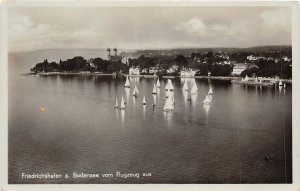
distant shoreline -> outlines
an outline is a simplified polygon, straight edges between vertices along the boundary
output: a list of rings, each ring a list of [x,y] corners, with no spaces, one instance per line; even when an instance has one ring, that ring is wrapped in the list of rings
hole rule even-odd
[[[35,77],[40,76],[44,76],[63,75],[72,75],[91,76],[118,76],[116,74],[98,73],[90,73],[72,72],[50,72],[46,73],[25,73],[21,75],[28,76],[33,76]],[[226,80],[238,80],[242,79],[242,77],[228,76],[199,76],[189,77],[171,76],[162,76],[162,78],[168,79],[181,78],[186,78],[205,79]],[[119,75],[124,76],[134,77],[151,78],[156,78],[159,76],[151,75],[134,75],[122,74],[118,74]],[[288,83],[292,83],[292,80],[286,79],[275,79],[276,81],[280,81]],[[272,78],[262,78],[265,79],[275,80]]]

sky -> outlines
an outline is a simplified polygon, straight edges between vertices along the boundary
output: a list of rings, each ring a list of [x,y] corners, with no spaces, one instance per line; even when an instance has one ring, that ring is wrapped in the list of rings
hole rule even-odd
[[[103,49],[116,47],[123,50],[144,49],[198,48],[213,47],[247,47],[269,45],[291,45],[291,9],[288,7],[209,7],[200,6],[196,7],[8,7],[8,50],[11,52],[31,51],[41,49],[61,49],[80,48]]]

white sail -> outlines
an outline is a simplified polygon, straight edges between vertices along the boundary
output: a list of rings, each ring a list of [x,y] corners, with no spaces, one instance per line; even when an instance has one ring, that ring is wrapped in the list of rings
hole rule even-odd
[[[247,75],[246,76],[244,80],[244,81],[248,81],[249,79]]]
[[[146,99],[144,95],[143,98],[143,105],[146,105]]]
[[[208,95],[206,95],[206,97],[203,102],[205,104],[210,104],[211,102],[211,101]]]
[[[208,94],[213,94],[212,88],[210,87]]]
[[[116,96],[116,102],[114,108],[118,108],[118,100]]]
[[[157,80],[156,87],[159,88],[161,87],[160,83],[159,78]]]
[[[155,84],[154,83],[152,94],[156,94],[157,93],[157,89]]]
[[[172,111],[174,108],[173,102],[171,98],[172,97],[170,97],[166,99],[166,102],[163,109],[165,111]]]
[[[135,84],[136,93],[139,94],[139,91],[136,85]]]
[[[133,96],[137,96],[139,92],[136,86],[135,85],[133,92]]]
[[[169,88],[171,91],[174,90],[174,87],[171,80],[169,80],[170,85]]]
[[[284,88],[286,88],[286,83],[283,84]]]
[[[191,94],[197,94],[198,93],[198,89],[196,83],[194,82],[191,90]]]
[[[120,109],[125,109],[125,104],[123,96],[122,97],[120,107]]]
[[[126,81],[124,86],[126,87],[130,87],[130,84],[128,76],[127,75]]]
[[[188,85],[186,80],[185,79],[184,85],[182,89],[182,90],[187,91],[188,91]]]
[[[279,82],[279,86],[282,86],[283,85],[281,79]]]
[[[168,89],[169,91],[169,85],[170,87],[169,81],[168,79],[166,86],[165,87],[166,92]]]
[[[132,95],[135,96],[137,96],[136,88],[134,88]]]
[[[165,88],[165,90],[172,90],[170,91],[174,90],[174,87],[171,80],[169,79],[168,78],[167,84]]]

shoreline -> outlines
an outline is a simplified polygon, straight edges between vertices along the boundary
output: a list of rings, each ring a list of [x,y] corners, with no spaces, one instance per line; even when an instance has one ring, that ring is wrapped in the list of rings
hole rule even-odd
[[[50,72],[46,73],[24,73],[21,75],[28,76],[35,76],[33,77],[44,76],[63,75],[73,75],[92,76],[116,76],[120,75],[121,76],[149,78],[158,78],[158,76],[154,75],[139,75],[117,74],[97,73],[90,73],[72,72]],[[189,77],[173,76],[162,76],[162,78],[166,79],[185,78],[205,79],[225,80],[241,80],[242,78],[243,77],[229,76],[196,76],[192,77],[188,76]],[[274,81],[278,82],[281,81],[287,83],[292,83],[292,80],[288,79],[278,79],[263,77],[262,80],[270,81]],[[252,79],[253,80],[256,78],[249,78],[250,80]]]

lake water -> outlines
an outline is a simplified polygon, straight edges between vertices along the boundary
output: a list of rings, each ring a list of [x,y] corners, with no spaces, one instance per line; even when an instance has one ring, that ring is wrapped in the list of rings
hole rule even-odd
[[[292,182],[292,89],[290,84],[286,89],[242,86],[238,84],[233,84],[229,81],[196,79],[199,93],[191,97],[191,103],[187,102],[187,96],[181,89],[183,84],[181,79],[173,79],[175,106],[174,111],[164,113],[165,93],[163,89],[156,95],[151,94],[155,79],[131,78],[131,89],[124,89],[125,77],[115,79],[111,76],[58,76],[32,77],[20,75],[24,68],[31,64],[25,59],[10,58],[9,65],[9,183],[13,184],[18,183],[281,183]],[[27,179],[22,179],[21,173],[47,173],[49,172],[72,176],[73,172],[82,173],[112,173],[114,177],[109,178]],[[210,107],[205,107],[202,102],[209,88],[209,83],[213,89],[212,102]],[[151,173],[151,176],[146,176],[123,178],[114,175],[118,171],[122,173]],[[122,95],[126,100],[126,110],[122,111],[113,108],[117,96],[120,101]],[[131,96],[135,83],[140,91],[139,96],[135,99]],[[147,106],[142,105],[142,96],[146,96]],[[265,154],[271,155],[271,160],[264,161]],[[162,87],[167,83],[166,79],[160,79]],[[155,98],[157,106],[152,108]]]

